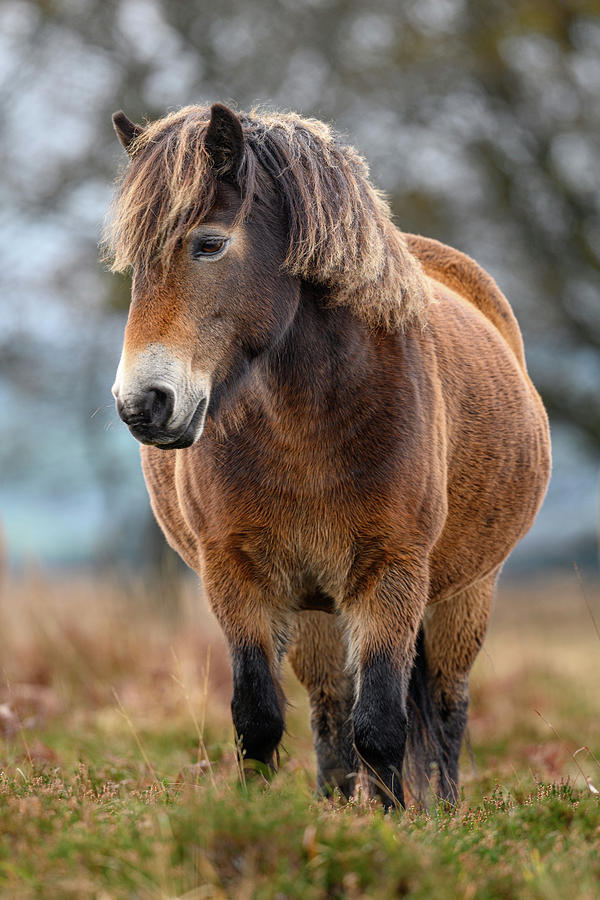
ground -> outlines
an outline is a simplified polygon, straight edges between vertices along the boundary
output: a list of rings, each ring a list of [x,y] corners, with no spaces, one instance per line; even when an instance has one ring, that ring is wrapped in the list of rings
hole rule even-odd
[[[461,758],[462,798],[457,810],[409,808],[405,813],[388,815],[364,802],[321,801],[314,798],[315,769],[304,693],[289,671],[285,674],[290,706],[279,774],[270,785],[242,782],[236,765],[229,710],[230,682],[228,660],[217,627],[203,605],[198,584],[190,578],[155,583],[152,592],[129,576],[29,574],[5,579],[1,594],[3,679],[0,714],[0,896],[15,898],[235,898],[241,900],[344,898],[598,898],[600,888],[600,638],[593,620],[600,617],[600,589],[594,583],[580,584],[575,573],[564,572],[518,584],[503,582],[486,644],[473,671],[469,743]]]

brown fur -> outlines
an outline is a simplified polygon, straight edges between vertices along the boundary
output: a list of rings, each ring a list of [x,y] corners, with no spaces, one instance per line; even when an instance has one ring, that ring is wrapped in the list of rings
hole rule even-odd
[[[522,337],[516,318],[512,310],[492,277],[467,255],[444,245],[438,241],[418,235],[406,234],[405,238],[409,249],[420,261],[426,274],[431,278],[445,285],[470,302],[477,308],[491,321],[504,337],[513,350],[520,364],[525,368],[525,361]]]
[[[185,450],[142,449],[142,460],[153,508],[169,542],[199,574],[231,648],[234,667],[234,714],[247,730],[247,746],[260,747],[264,719],[263,761],[270,762],[284,720],[278,663],[289,646],[294,667],[310,694],[321,785],[350,786],[357,753],[377,780],[385,802],[390,792],[402,803],[401,770],[411,695],[414,700],[412,748],[422,777],[437,763],[440,795],[455,800],[458,751],[466,717],[466,686],[469,669],[482,642],[498,568],[532,523],[544,494],[550,471],[548,424],[543,406],[525,370],[520,333],[510,306],[491,278],[467,257],[434,241],[396,232],[355,151],[339,144],[324,125],[289,115],[239,115],[246,144],[243,159],[225,178],[203,143],[210,111],[193,106],[153,124],[131,142],[132,162],[121,183],[111,234],[116,268],[135,265],[133,302],[125,338],[128,351],[159,341],[195,367],[211,369],[217,387],[201,439]],[[207,265],[191,261],[184,237],[203,220],[238,236],[221,262]],[[262,701],[249,684],[249,671],[262,672],[258,651],[264,655],[275,688],[270,705],[249,718],[243,710]],[[429,739],[418,744],[419,715]],[[217,306],[218,324],[208,314]]]

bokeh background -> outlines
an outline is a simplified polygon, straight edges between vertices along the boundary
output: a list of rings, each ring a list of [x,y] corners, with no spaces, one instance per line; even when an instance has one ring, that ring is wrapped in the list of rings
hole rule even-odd
[[[374,181],[389,194],[398,225],[448,242],[473,256],[494,275],[513,304],[523,328],[530,370],[551,413],[555,460],[552,487],[537,525],[513,556],[509,572],[597,564],[597,459],[600,446],[600,4],[594,0],[381,0],[371,6],[360,0],[225,0],[219,3],[140,0],[5,0],[0,5],[0,446],[0,513],[6,554],[12,566],[128,565],[142,571],[165,565],[165,550],[152,520],[139,468],[137,445],[117,419],[110,394],[128,304],[128,279],[109,275],[98,260],[98,241],[114,178],[124,158],[110,127],[110,113],[120,107],[139,122],[187,103],[221,100],[245,108],[262,103],[331,120],[369,160]]]

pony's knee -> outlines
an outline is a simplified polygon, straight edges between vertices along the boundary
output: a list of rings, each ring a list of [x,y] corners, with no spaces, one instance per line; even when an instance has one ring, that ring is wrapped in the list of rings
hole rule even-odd
[[[265,652],[259,647],[244,647],[235,649],[232,654],[233,662],[234,689],[231,704],[233,723],[245,757],[272,766],[274,753],[281,739],[284,729],[284,718],[281,704]]]

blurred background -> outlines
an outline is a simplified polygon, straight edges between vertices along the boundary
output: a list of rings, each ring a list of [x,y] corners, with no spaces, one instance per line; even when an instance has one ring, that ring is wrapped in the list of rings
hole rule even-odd
[[[116,417],[110,393],[128,305],[129,279],[108,274],[98,260],[97,245],[114,178],[125,157],[112,132],[110,114],[121,106],[133,120],[151,119],[183,104],[221,100],[245,109],[258,102],[329,120],[369,159],[374,182],[388,193],[399,227],[438,238],[470,254],[494,275],[513,305],[523,329],[530,371],[551,413],[555,466],[551,489],[535,528],[515,553],[507,569],[513,574],[597,563],[597,461],[600,444],[600,4],[594,0],[382,0],[371,7],[362,0],[226,0],[217,4],[150,0],[4,0],[0,5],[0,426],[0,520],[10,566],[124,566],[146,572],[166,565],[164,544],[153,523],[139,467],[138,446]]]

